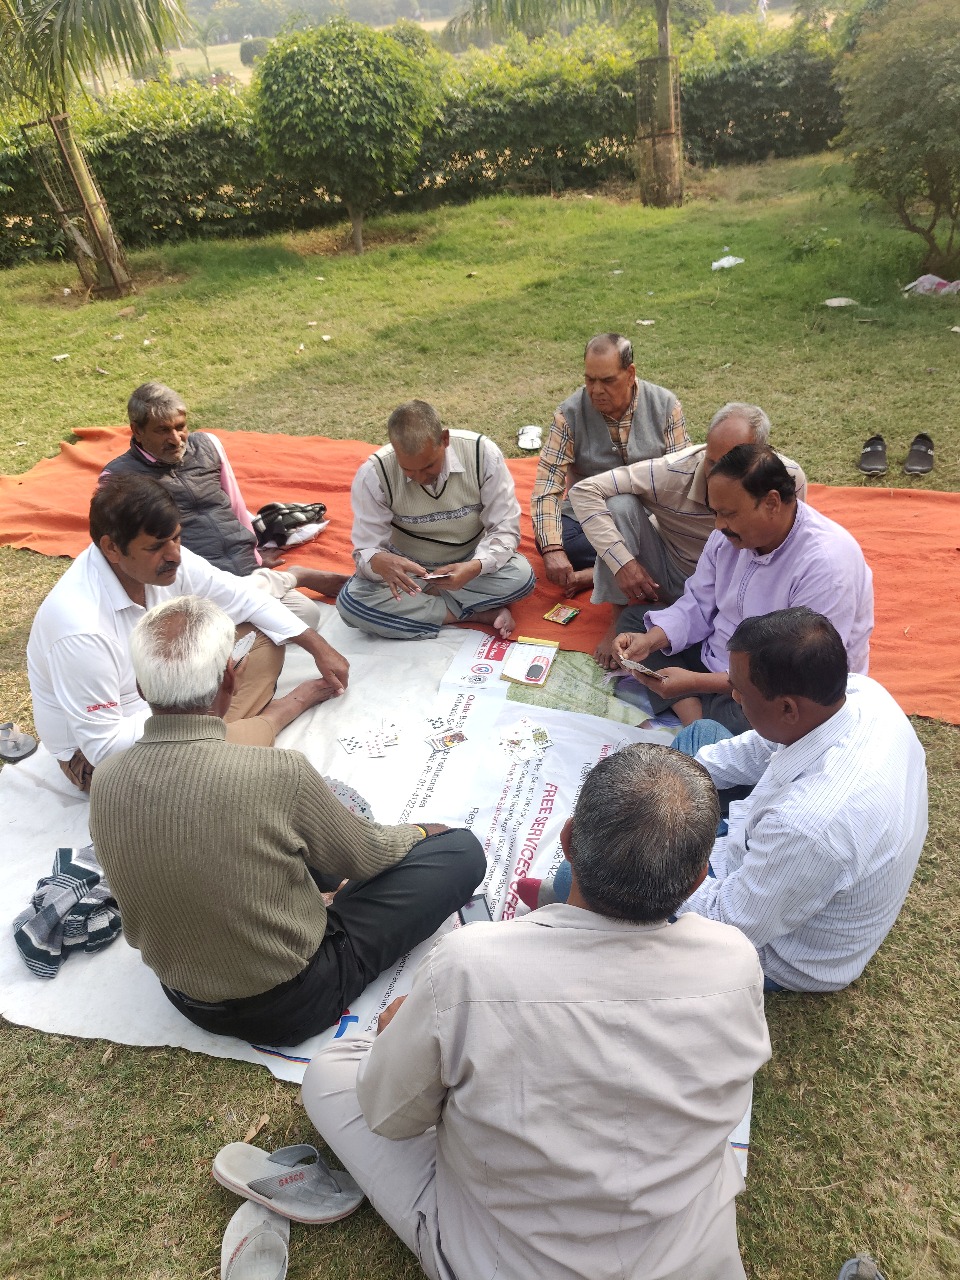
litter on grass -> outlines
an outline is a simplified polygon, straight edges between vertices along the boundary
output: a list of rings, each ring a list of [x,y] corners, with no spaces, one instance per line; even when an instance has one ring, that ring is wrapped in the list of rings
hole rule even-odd
[[[824,300],[823,306],[834,308],[853,306],[859,306],[858,301],[848,297],[835,297]]]
[[[919,295],[931,295],[944,293],[949,294],[960,294],[960,280],[951,282],[932,274],[925,274],[904,287],[903,292]]]
[[[634,322],[639,326],[652,326],[656,323],[654,320],[646,319],[641,319]]]
[[[712,270],[715,271],[722,269],[728,269],[745,262],[743,258],[731,255],[727,255],[717,260],[712,263]]]
[[[69,353],[63,353],[52,357],[52,362],[61,362],[69,358]]]

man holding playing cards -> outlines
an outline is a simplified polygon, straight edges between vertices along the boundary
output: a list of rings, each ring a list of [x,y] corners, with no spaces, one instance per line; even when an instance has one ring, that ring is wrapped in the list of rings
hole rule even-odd
[[[491,625],[503,639],[509,638],[516,626],[509,605],[534,591],[535,579],[528,561],[518,553],[520,509],[512,479],[500,449],[490,440],[473,432],[445,430],[435,409],[423,400],[412,400],[398,407],[388,418],[389,442],[360,467],[351,489],[355,575],[342,587],[336,604],[345,624],[388,639],[434,638],[442,626],[466,621]]]

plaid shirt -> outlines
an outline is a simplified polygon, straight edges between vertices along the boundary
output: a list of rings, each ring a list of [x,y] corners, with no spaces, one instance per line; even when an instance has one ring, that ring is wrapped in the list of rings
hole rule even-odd
[[[537,547],[541,552],[562,549],[561,505],[566,491],[567,471],[574,461],[574,441],[572,432],[559,410],[555,415],[547,440],[540,453],[540,459],[532,493],[531,512]],[[635,408],[638,386],[636,382],[628,407],[619,419],[603,416],[608,426],[612,443],[619,453],[623,462],[627,464],[627,446]],[[671,454],[690,445],[681,404],[677,402],[664,427],[665,454]]]

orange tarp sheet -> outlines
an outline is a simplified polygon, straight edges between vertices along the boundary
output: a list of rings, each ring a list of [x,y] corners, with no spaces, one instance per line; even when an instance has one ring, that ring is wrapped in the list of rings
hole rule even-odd
[[[875,575],[876,625],[871,647],[871,674],[889,688],[906,712],[960,723],[960,660],[957,655],[957,630],[960,625],[960,494],[880,488],[837,488],[811,484],[808,495],[812,505],[848,528],[857,538]],[[351,568],[349,489],[358,466],[375,448],[363,442],[242,432],[219,432],[250,510],[271,501],[324,501],[331,524],[315,543],[290,553],[292,561],[349,572]],[[121,427],[79,429],[77,444],[62,444],[59,457],[42,461],[23,476],[0,477],[0,542],[50,555],[75,556],[87,544],[86,516],[90,495],[102,466],[126,448],[130,430]],[[586,593],[575,600],[583,612],[566,628],[543,621],[542,614],[560,597],[545,580],[531,597],[515,607],[519,633],[559,638],[562,647],[591,652],[605,625],[606,609],[590,607]],[[522,508],[526,514],[537,459],[510,460]],[[528,519],[524,514],[522,551],[539,570]]]

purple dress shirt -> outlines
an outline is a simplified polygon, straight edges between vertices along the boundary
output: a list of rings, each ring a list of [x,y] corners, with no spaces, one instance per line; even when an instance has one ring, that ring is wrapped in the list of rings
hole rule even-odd
[[[851,673],[867,675],[869,659],[869,639],[874,623],[872,574],[855,539],[848,531],[806,504],[798,502],[796,520],[784,543],[764,556],[752,550],[738,548],[717,529],[710,536],[680,599],[665,609],[648,612],[643,619],[646,629],[660,625],[671,642],[666,652],[674,654],[702,640],[701,660],[711,673],[729,670],[727,642],[742,619],[804,604],[830,619],[845,643]]]

